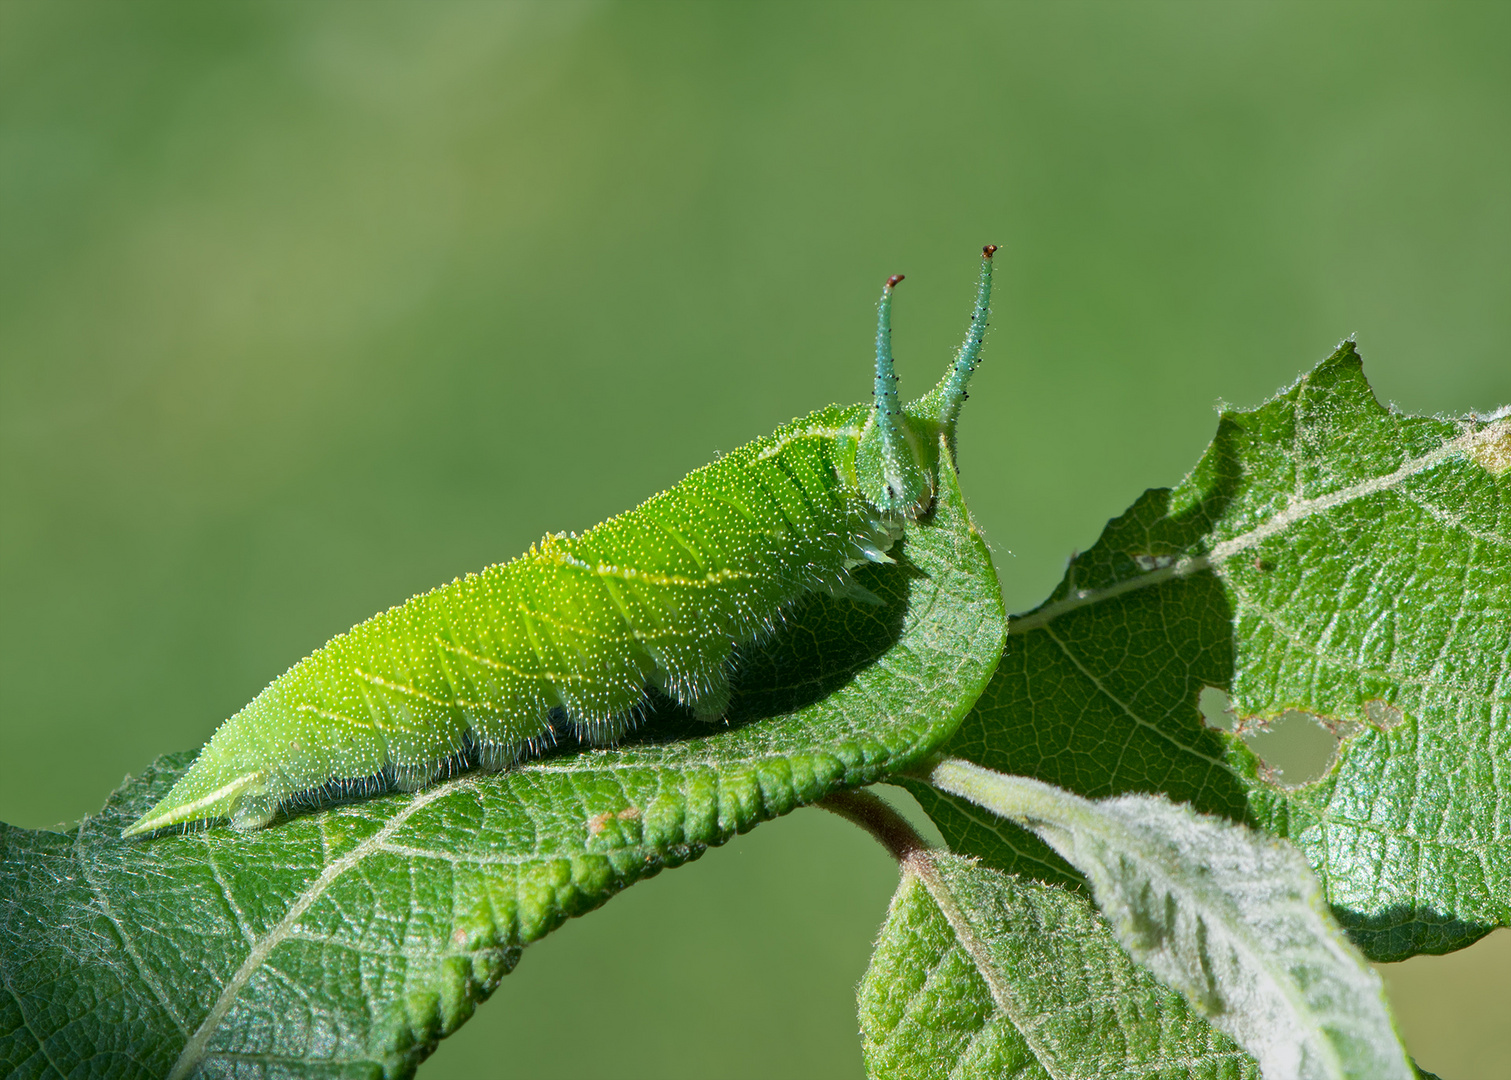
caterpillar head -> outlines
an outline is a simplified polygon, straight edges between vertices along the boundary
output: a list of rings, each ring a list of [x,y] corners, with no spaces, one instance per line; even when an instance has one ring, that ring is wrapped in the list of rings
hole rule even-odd
[[[887,280],[879,303],[873,412],[861,434],[856,464],[864,497],[885,517],[896,520],[916,518],[931,509],[937,486],[941,440],[953,457],[956,423],[969,379],[978,365],[989,307],[992,261],[997,245],[984,246],[976,299],[968,332],[948,372],[928,394],[904,408],[899,401],[890,342],[891,293],[903,277],[897,274]]]

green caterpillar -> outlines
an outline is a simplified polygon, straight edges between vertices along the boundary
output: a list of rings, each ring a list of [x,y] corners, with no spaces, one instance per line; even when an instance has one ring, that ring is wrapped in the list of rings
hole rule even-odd
[[[956,420],[979,357],[988,313],[994,246],[985,247],[971,325],[951,367],[934,390],[905,408],[899,404],[890,345],[890,296],[901,275],[887,280],[879,305],[873,404],[822,408],[720,458],[634,509],[578,535],[553,534],[516,559],[458,579],[374,616],[299,661],[220,727],[166,797],[125,831],[126,837],[199,820],[228,817],[235,829],[261,828],[291,798],[333,783],[418,789],[458,764],[498,770],[551,742],[563,722],[592,744],[612,743],[637,721],[655,688],[708,721],[720,718],[729,699],[732,651],[773,631],[784,610],[809,591],[826,589],[876,603],[876,598],[850,581],[850,571],[867,562],[884,563],[905,522],[930,510],[942,453],[953,456]]]

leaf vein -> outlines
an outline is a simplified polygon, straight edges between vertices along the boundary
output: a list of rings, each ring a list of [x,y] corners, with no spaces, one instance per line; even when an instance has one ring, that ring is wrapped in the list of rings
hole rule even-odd
[[[1468,431],[1425,454],[1406,462],[1392,473],[1375,477],[1309,500],[1294,501],[1269,520],[1244,533],[1214,545],[1209,552],[1184,558],[1168,567],[1160,568],[1101,589],[1073,590],[1060,600],[1048,603],[1035,610],[1010,617],[1010,634],[1027,633],[1079,608],[1113,599],[1124,594],[1218,567],[1228,559],[1303,520],[1343,504],[1394,488],[1408,478],[1464,453],[1474,441],[1476,432]]]
[[[121,941],[137,972],[181,1032],[188,1033],[187,1023],[177,1010],[153,971],[148,967],[139,953],[133,940],[118,917],[104,892],[91,875],[88,864],[83,855],[82,842],[88,830],[86,826],[80,826],[75,842],[76,859],[83,879],[97,900],[100,910],[115,928],[120,937]]]
[[[1070,649],[1067,644],[1047,626],[1043,630],[1070,661],[1094,687],[1101,694],[1113,703],[1138,725],[1146,728],[1181,750],[1220,769],[1237,774],[1227,762],[1213,757],[1185,744],[1157,725],[1141,716],[1106,687],[1081,661]]]
[[[328,864],[316,880],[300,894],[283,918],[253,947],[246,959],[222,990],[202,1022],[190,1037],[168,1075],[169,1080],[183,1080],[203,1062],[207,1054],[209,1040],[229,1012],[236,997],[255,971],[264,964],[275,947],[288,937],[301,917],[340,876],[357,866],[421,809],[440,798],[455,791],[475,786],[469,778],[463,778],[445,783],[420,794],[377,831],[335,861]]]

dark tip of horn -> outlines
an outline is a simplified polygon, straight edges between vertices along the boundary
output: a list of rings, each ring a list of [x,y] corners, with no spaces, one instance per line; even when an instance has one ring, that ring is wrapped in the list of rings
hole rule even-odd
[[[990,259],[998,249],[998,245],[990,244],[983,247],[983,256],[988,259]]]
[[[886,284],[888,288],[894,287],[904,279],[906,275],[896,274],[888,278]]]

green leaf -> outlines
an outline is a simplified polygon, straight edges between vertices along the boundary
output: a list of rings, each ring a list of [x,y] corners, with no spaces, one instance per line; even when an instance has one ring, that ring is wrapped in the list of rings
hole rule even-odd
[[[868,1075],[881,1080],[979,1080],[1157,1076],[1233,1080],[1259,1077],[1257,1064],[1230,1039],[1199,1017],[1180,994],[1161,985],[1150,972],[1131,961],[1085,896],[944,853],[922,851],[909,857],[858,997]]]
[[[636,745],[559,754],[493,775],[465,775],[413,795],[393,795],[297,816],[247,835],[222,828],[123,843],[119,831],[168,790],[193,755],[170,756],[116,793],[100,815],[63,834],[0,827],[0,1069],[7,1076],[183,1076],[192,1071],[333,1077],[406,1076],[514,967],[524,946],[646,876],[689,860],[765,820],[920,760],[949,735],[986,683],[1002,651],[1006,622],[988,552],[971,525],[949,469],[933,519],[909,528],[894,567],[877,568],[864,583],[886,602],[881,609],[820,595],[793,613],[786,634],[746,660],[730,726],[715,733],[684,715],[653,717]]]
[[[1348,942],[1325,908],[1316,878],[1294,847],[1246,827],[1197,813],[1158,796],[1126,795],[1094,803],[1032,779],[1002,775],[958,760],[946,760],[929,777],[936,786],[1033,830],[1090,880],[1098,906],[1127,950],[1257,1058],[1264,1076],[1300,1080],[1411,1080],[1413,1071],[1390,1018],[1381,979]]]
[[[1090,797],[1149,791],[1288,837],[1306,854],[1338,919],[1372,960],[1460,948],[1511,919],[1511,634],[1511,418],[1409,418],[1377,404],[1352,344],[1347,344],[1273,401],[1249,412],[1223,412],[1216,438],[1192,474],[1175,489],[1152,489],[1109,525],[1094,548],[1072,560],[1062,583],[1042,607],[1014,619],[1002,666],[945,751],[1001,772],[1033,776]],[[1076,874],[1037,838],[915,782],[913,789],[954,850],[979,855],[999,867],[1075,884]],[[1322,778],[1289,787],[1245,745],[1242,736],[1304,712],[1341,740]],[[1230,693],[1237,733],[1204,724],[1198,701]]]

